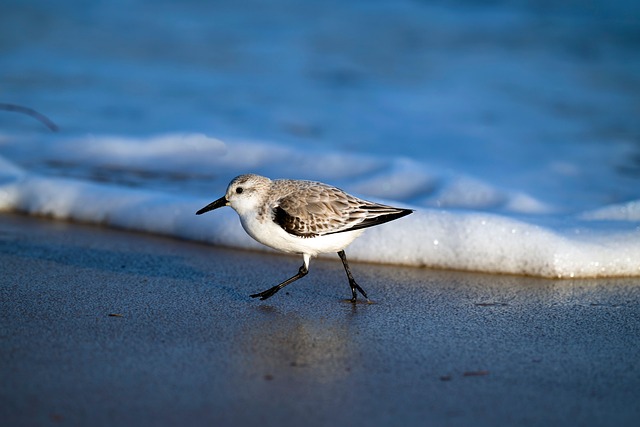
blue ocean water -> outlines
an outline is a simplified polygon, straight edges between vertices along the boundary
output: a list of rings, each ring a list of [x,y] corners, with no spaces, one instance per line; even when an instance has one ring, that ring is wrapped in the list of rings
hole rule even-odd
[[[152,193],[170,205],[184,197],[217,197],[233,176],[251,171],[271,176],[322,180],[367,197],[407,204],[422,210],[424,217],[388,229],[412,241],[411,226],[423,230],[410,251],[398,258],[368,253],[358,245],[354,250],[367,260],[555,276],[640,273],[640,113],[640,4],[632,1],[369,1],[129,1],[91,2],[64,0],[58,2],[5,0],[0,5],[0,102],[29,106],[50,117],[61,128],[55,135],[29,116],[0,110],[0,163],[5,180],[4,207],[199,239],[201,229],[185,232],[192,225],[149,227],[158,217],[134,220],[140,213],[114,215],[113,204],[94,203],[95,211],[79,209],[97,194],[136,202],[142,213],[146,208],[142,194]],[[239,246],[250,245],[235,234],[221,241],[207,234],[210,241]],[[541,252],[538,260],[527,253],[532,244]],[[513,266],[498,263],[505,253],[512,257]],[[495,254],[495,262],[482,261],[486,251]],[[515,238],[521,230],[531,237]],[[75,198],[52,197],[73,193]]]

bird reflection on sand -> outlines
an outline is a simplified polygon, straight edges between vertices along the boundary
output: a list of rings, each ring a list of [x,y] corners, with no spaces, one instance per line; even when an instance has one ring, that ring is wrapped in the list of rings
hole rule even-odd
[[[248,376],[270,379],[286,378],[300,381],[304,384],[325,384],[335,382],[345,377],[357,364],[357,349],[352,345],[353,341],[350,337],[350,320],[357,314],[358,308],[352,304],[345,304],[346,317],[342,319],[318,318],[304,318],[294,313],[284,313],[280,310],[271,306],[261,306],[255,307],[261,314],[253,325],[240,333],[237,343],[238,351],[252,356],[236,367]]]

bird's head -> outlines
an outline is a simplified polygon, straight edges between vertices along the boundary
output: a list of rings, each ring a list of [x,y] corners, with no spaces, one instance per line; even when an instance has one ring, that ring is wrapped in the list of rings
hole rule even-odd
[[[252,174],[245,174],[237,177],[232,180],[228,186],[225,196],[218,199],[196,212],[197,215],[225,206],[231,206],[238,214],[242,215],[247,212],[254,210],[261,204],[268,188],[272,180],[268,178]]]

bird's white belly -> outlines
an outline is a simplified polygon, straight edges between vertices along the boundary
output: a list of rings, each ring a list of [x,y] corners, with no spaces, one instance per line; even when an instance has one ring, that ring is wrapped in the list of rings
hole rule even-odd
[[[243,227],[248,234],[257,241],[274,249],[289,253],[307,254],[314,256],[321,253],[338,252],[346,247],[362,234],[363,230],[358,230],[307,238],[293,235],[288,233],[277,224],[268,218],[262,222],[257,218],[252,216],[250,217],[241,217],[241,222]]]

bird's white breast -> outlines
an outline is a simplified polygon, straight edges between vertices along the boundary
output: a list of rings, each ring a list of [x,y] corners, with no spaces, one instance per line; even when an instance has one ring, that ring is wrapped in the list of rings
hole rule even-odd
[[[357,230],[325,235],[316,237],[300,237],[288,233],[268,216],[259,217],[257,214],[245,214],[240,216],[242,226],[249,235],[257,241],[265,245],[273,248],[277,250],[289,253],[307,254],[314,256],[320,253],[338,252],[346,247],[356,239],[365,230]]]

